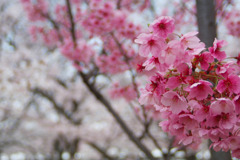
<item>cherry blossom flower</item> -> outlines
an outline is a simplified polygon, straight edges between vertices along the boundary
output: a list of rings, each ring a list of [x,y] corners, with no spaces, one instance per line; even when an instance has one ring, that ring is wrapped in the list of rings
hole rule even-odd
[[[236,114],[240,114],[240,95],[236,95],[238,96],[234,97],[233,101],[235,105],[235,108]]]
[[[233,150],[232,151],[232,156],[235,157],[239,158],[240,156],[240,148],[237,149]]]
[[[160,64],[159,61],[160,60],[156,57],[152,56],[152,58],[151,58],[144,62],[146,63],[143,63],[143,67],[144,66],[146,70],[151,70],[155,67]]]
[[[213,127],[213,128],[217,127],[224,130],[224,129],[229,130],[227,129],[232,129],[236,123],[237,122],[237,118],[234,112],[228,113],[221,112],[223,113],[216,115],[214,115],[207,117],[207,122],[208,126]]]
[[[199,82],[195,83],[194,84],[190,86],[190,92],[188,96],[189,99],[194,98],[196,98],[198,100],[202,100],[208,97],[208,95],[212,95],[213,93],[213,91],[210,86],[211,86],[213,85],[209,82],[204,80],[200,80]]]
[[[139,53],[141,56],[146,57],[150,54],[148,53],[152,53],[153,56],[158,56],[160,50],[161,51],[166,45],[164,41],[165,40],[155,35],[151,34],[149,34],[143,33],[139,35],[135,41],[135,43],[136,43],[140,44]]]
[[[184,126],[184,127],[189,130],[190,130],[194,129],[198,127],[198,122],[196,121],[196,117],[193,115],[189,113],[187,113],[179,115],[179,122],[185,125]]]
[[[220,128],[229,129],[233,128],[237,121],[237,117],[236,117],[235,113],[222,113],[221,115],[221,119],[219,123],[219,126]]]
[[[201,67],[203,70],[207,70],[209,66],[209,62],[210,63],[214,61],[214,59],[211,54],[210,52],[205,52],[200,55],[196,55],[195,57],[197,62],[195,63],[198,63],[199,62],[201,66]]]
[[[210,107],[210,111],[212,115],[221,115],[223,113],[230,113],[234,112],[235,108],[235,107],[234,103],[230,100],[226,98],[221,98],[217,99],[217,101],[213,102]]]
[[[179,112],[183,111],[187,109],[187,103],[185,98],[184,97],[180,97],[177,93],[172,91],[167,91],[169,92],[164,93],[162,98],[161,99],[161,103],[166,106],[169,106],[172,112],[176,114],[181,113]]]
[[[141,88],[141,90],[140,88],[141,94],[139,99],[139,103],[143,105],[144,104],[153,104],[153,92],[150,91],[146,89]]]
[[[167,44],[167,47],[163,50],[161,50],[161,54],[158,55],[159,61],[161,64],[165,64],[164,63],[168,65],[170,65],[174,64],[178,54],[180,54],[181,49],[179,48],[181,47],[179,41],[173,41],[175,40],[171,41]]]
[[[198,48],[200,40],[196,35],[199,33],[197,32],[191,32],[184,34],[180,39],[180,41],[181,45],[185,48],[183,49],[192,48]]]
[[[216,71],[217,74],[219,74],[225,78],[226,78],[230,75],[232,74],[236,75],[240,73],[239,66],[237,66],[235,62],[231,61],[229,61],[219,66],[218,67]]]
[[[222,61],[225,57],[226,59],[226,55],[225,51],[221,51],[221,48],[227,45],[227,42],[223,40],[218,40],[215,38],[213,45],[213,47],[210,47],[209,50],[213,56],[215,58],[220,61]]]
[[[168,34],[173,32],[174,28],[174,19],[170,17],[164,16],[157,18],[151,25],[150,23],[149,30],[149,31],[158,36],[164,38],[166,38]]]
[[[191,66],[191,64],[182,63],[176,66],[176,67],[179,73],[184,76],[191,75],[192,71]]]
[[[209,106],[206,106],[204,105],[199,108],[201,109],[198,109],[195,113],[196,120],[199,120],[197,121],[201,122],[206,119],[209,115],[209,110],[210,110]]]
[[[237,94],[240,92],[240,78],[236,75],[231,75],[226,78],[227,79],[220,80],[217,86],[217,90],[221,93],[222,93],[226,90],[227,90],[231,93],[230,94],[234,93]]]
[[[184,81],[184,77],[178,76],[177,77],[173,77],[169,78],[168,83],[167,81],[166,87],[170,89],[173,89],[177,87]]]

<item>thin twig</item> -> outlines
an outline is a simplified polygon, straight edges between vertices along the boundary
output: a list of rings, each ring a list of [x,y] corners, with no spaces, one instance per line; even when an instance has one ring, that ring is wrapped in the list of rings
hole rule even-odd
[[[157,148],[161,151],[162,151],[162,149],[160,145],[159,145],[157,141],[154,137],[149,131],[148,133],[147,133],[149,137]]]
[[[60,35],[60,31],[58,23],[55,21],[54,20],[49,14],[42,14],[44,13],[40,14],[51,22],[50,23],[54,26],[52,27],[57,31],[58,37],[61,43],[62,41],[63,43],[63,38],[61,34]]]
[[[116,160],[116,157],[113,157],[108,154],[106,150],[97,145],[96,143],[88,141],[85,141],[86,143],[98,152],[105,158],[109,160]]]
[[[58,104],[57,103],[55,99],[49,94],[45,91],[41,89],[37,88],[34,88],[30,90],[32,91],[32,92],[36,94],[40,95],[45,98],[49,100],[52,103],[55,110],[62,115],[72,123],[72,124],[77,125],[81,124],[81,119],[74,119],[72,116],[73,113],[68,113],[70,112],[65,111],[64,107]]]
[[[76,40],[75,29],[75,25],[73,16],[70,2],[69,0],[65,0],[67,6],[68,12],[69,17],[71,26],[70,30],[71,32],[71,36],[74,43],[76,46]]]
[[[118,40],[113,33],[110,33],[118,47],[120,51],[123,56],[125,61],[128,66],[129,70],[131,73],[132,83],[134,87],[135,92],[137,93],[137,97],[139,98],[140,97],[140,93],[137,86],[136,81],[136,76],[133,70],[129,61],[129,57],[127,57],[127,55],[122,47],[121,43]],[[145,123],[145,128],[149,127],[147,125],[148,122],[147,117],[147,113],[146,113],[144,105],[140,105],[141,107]]]

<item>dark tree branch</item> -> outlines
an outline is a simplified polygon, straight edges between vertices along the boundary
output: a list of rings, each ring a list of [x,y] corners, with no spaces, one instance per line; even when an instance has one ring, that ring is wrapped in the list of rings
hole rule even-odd
[[[136,76],[132,68],[129,60],[131,59],[127,56],[127,55],[122,46],[122,45],[115,36],[114,33],[111,33],[111,35],[118,47],[120,52],[122,55],[124,59],[124,60],[126,63],[131,73],[132,83],[134,87],[134,90],[136,91],[138,98],[140,95],[140,94],[137,87],[136,80]]]
[[[97,145],[96,143],[88,141],[85,141],[86,143],[98,152],[105,158],[109,160],[116,160],[116,157],[113,157],[107,154],[106,150]]]
[[[61,34],[60,35],[60,31],[58,23],[54,21],[54,19],[48,14],[46,14],[42,13],[41,15],[47,19],[49,20],[53,27],[57,32],[59,40],[62,42],[63,42],[63,38]]]
[[[24,108],[24,109],[21,115],[19,115],[21,116],[17,118],[15,123],[12,127],[10,131],[13,132],[13,130],[16,130],[22,121],[20,120],[26,116],[27,111],[34,102],[35,104],[35,102],[32,98],[26,105]]]
[[[172,155],[170,151],[173,146],[173,145],[175,138],[176,137],[172,137],[170,140],[170,142],[168,146],[168,152],[167,153],[163,155],[165,160],[170,160]]]
[[[22,142],[18,140],[12,139],[10,140],[6,140],[0,141],[0,152],[9,147],[14,147],[18,146],[22,149],[28,149],[26,150],[33,154],[36,154],[38,152],[34,147],[29,144],[27,144],[22,141]]]
[[[71,32],[71,36],[74,43],[76,46],[76,37],[75,30],[75,26],[72,10],[71,5],[69,0],[65,0],[67,6],[69,18],[71,26],[70,30]]]
[[[72,124],[77,125],[81,124],[81,119],[74,119],[72,116],[73,113],[71,113],[65,110],[64,107],[58,104],[57,103],[56,101],[50,94],[43,90],[38,88],[34,88],[30,90],[32,91],[32,92],[36,94],[40,95],[45,98],[49,100],[52,103],[55,110],[62,115],[72,123]]]
[[[162,151],[162,148],[161,147],[155,138],[151,133],[149,130],[148,133],[147,133],[149,137],[155,146],[161,151]]]
[[[79,72],[80,76],[82,77],[83,81],[90,91],[95,97],[95,98],[101,102],[112,115],[118,123],[123,130],[128,136],[131,141],[141,150],[142,150],[149,159],[155,159],[152,155],[150,151],[146,148],[146,146],[141,143],[136,137],[134,134],[127,125],[122,119],[119,114],[115,111],[107,99],[105,99],[101,93],[97,90],[96,89],[95,87],[90,84],[89,85],[88,79],[87,79],[85,74],[81,72]]]
[[[55,78],[56,82],[63,87],[63,88],[68,89],[68,87],[66,83],[62,80],[58,78]]]
[[[119,49],[119,50],[123,56],[124,58],[124,60],[128,66],[129,70],[131,73],[132,84],[133,84],[135,92],[136,92],[138,98],[140,97],[140,93],[137,86],[136,79],[136,75],[133,70],[129,61],[130,60],[123,48],[122,45],[115,36],[114,33],[111,33],[111,35],[117,45]],[[142,104],[141,107],[145,123],[145,128],[147,128],[147,112],[146,114],[145,108]]]

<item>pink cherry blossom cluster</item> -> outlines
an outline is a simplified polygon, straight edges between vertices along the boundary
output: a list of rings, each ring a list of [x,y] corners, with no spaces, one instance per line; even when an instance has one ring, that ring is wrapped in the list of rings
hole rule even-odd
[[[111,89],[110,90],[110,94],[112,98],[116,98],[123,97],[125,100],[129,102],[130,101],[135,100],[137,97],[136,92],[132,85],[128,85],[123,87],[118,83],[114,83]]]
[[[32,36],[35,41],[39,39],[39,37],[41,37],[46,45],[48,46],[52,46],[56,45],[59,40],[59,37],[57,32],[55,31],[57,30],[51,29],[44,29],[43,27],[33,26],[32,26],[29,31],[30,31],[30,32]]]
[[[28,11],[28,16],[29,20],[34,21],[42,21],[46,20],[45,16],[43,16],[47,13],[48,9],[48,5],[47,1],[43,0],[37,0],[34,2],[31,0],[21,0],[22,5],[23,3],[24,10]]]
[[[95,53],[92,49],[84,40],[80,41],[78,41],[78,43],[75,48],[74,45],[70,39],[66,39],[68,40],[65,40],[64,45],[60,48],[63,55],[69,59],[73,61],[81,62],[85,64],[88,64],[90,62],[91,58],[94,54]]]
[[[109,55],[106,55],[104,54],[97,57],[96,62],[97,66],[98,66],[102,73],[115,74],[125,71],[129,68],[128,67],[124,61],[122,60],[122,56],[119,52],[115,52]]]
[[[90,61],[95,63],[101,72],[105,74],[116,74],[135,67],[140,58],[142,59],[137,53],[133,46],[133,42],[136,37],[142,30],[141,26],[135,24],[130,20],[128,18],[129,8],[132,4],[126,3],[130,1],[121,1],[121,5],[116,3],[119,1],[93,0],[89,1],[88,8],[85,9],[81,8],[82,2],[78,0],[69,1],[73,4],[80,4],[78,5],[72,5],[74,11],[73,20],[75,24],[76,44],[72,41],[71,32],[71,25],[68,14],[67,5],[58,3],[50,9],[46,0],[38,0],[34,2],[30,0],[21,0],[22,3],[29,16],[29,20],[33,22],[47,20],[50,25],[46,23],[35,23],[30,29],[31,34],[35,40],[40,39],[48,46],[53,47],[58,47],[64,56],[74,62],[74,66],[79,70],[87,67]],[[97,37],[104,44],[100,47],[104,48],[100,52],[93,49],[93,46],[89,42]],[[117,9],[118,5],[122,8]],[[144,3],[140,3],[140,7]]]
[[[114,11],[114,3],[110,2],[106,2],[98,0],[93,0],[92,2],[91,0],[90,7],[91,9],[86,17],[83,22],[84,27],[92,33],[97,34],[102,34],[106,32],[106,31],[109,32],[112,30],[112,27],[116,27],[111,25],[115,23],[111,23],[116,20],[115,17],[116,16],[117,16]],[[124,16],[121,18],[123,19],[125,18],[124,15],[118,15],[120,16]]]
[[[82,24],[86,30],[87,30],[93,34],[101,35],[107,32],[112,32],[117,30],[119,35],[117,37],[122,36],[127,38],[134,39],[136,36],[139,31],[140,33],[140,26],[135,25],[127,20],[127,15],[129,12],[122,10],[116,10],[116,5],[117,4],[112,1],[96,0],[92,0],[90,4],[90,10],[86,13],[85,14],[87,15],[84,19]]]
[[[126,9],[130,11],[136,11],[137,8],[139,11],[142,11],[147,8],[151,6],[150,1],[151,0],[123,0],[118,2],[120,6],[120,7],[124,7]]]
[[[134,42],[140,44],[139,54],[147,59],[141,66],[143,71],[150,71],[151,75],[145,88],[141,89],[141,96],[139,100],[140,104],[150,105],[161,114],[162,120],[160,125],[164,131],[169,133],[174,136],[179,143],[195,148],[200,144],[202,139],[210,139],[212,142],[212,147],[217,151],[221,150],[226,151],[231,150],[234,157],[240,158],[240,137],[239,133],[240,125],[240,81],[239,74],[240,68],[236,61],[240,58],[226,59],[226,54],[222,48],[226,45],[225,41],[215,39],[212,47],[205,49],[205,45],[201,42],[197,36],[197,32],[191,32],[180,36],[174,33],[174,19],[163,16],[155,20],[149,27],[148,32],[140,34]]]
[[[239,10],[235,9],[232,9],[231,11],[227,13],[225,20],[226,21],[224,21],[227,28],[229,32],[229,34],[234,35],[232,36],[240,37],[240,14]]]

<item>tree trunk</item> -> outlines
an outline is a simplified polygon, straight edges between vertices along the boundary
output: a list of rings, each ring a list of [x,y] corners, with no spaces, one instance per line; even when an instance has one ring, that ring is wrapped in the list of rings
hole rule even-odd
[[[216,36],[217,35],[216,30],[216,22],[215,13],[214,0],[196,0],[197,8],[197,18],[198,24],[199,36],[200,40],[206,44],[206,47],[208,47],[212,46],[214,39]]]
[[[214,40],[217,35],[216,17],[215,10],[214,0],[196,0],[197,10],[197,18],[198,24],[199,36],[200,40],[206,44],[206,48],[212,46]],[[211,151],[211,160],[231,160],[231,155],[229,150],[229,152],[225,152],[219,151],[221,152],[215,152],[212,148]]]
[[[231,156],[230,151],[226,152],[221,151],[217,152],[215,152],[211,147],[210,153],[211,151],[211,159],[209,160],[232,160]]]

